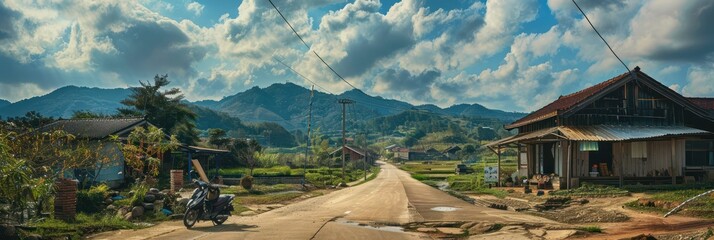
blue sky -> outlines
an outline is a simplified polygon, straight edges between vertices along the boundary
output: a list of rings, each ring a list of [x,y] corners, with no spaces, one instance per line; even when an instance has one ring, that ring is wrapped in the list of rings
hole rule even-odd
[[[0,99],[15,101],[47,93],[62,86],[71,85],[110,88],[136,86],[140,80],[149,80],[156,74],[168,74],[173,86],[181,89],[189,100],[218,99],[243,91],[256,85],[263,87],[286,81],[309,87],[309,83],[288,70],[274,59],[281,59],[298,71],[332,92],[346,91],[351,88],[331,73],[310,51],[316,51],[351,83],[369,94],[402,100],[415,104],[435,104],[443,107],[461,103],[478,103],[488,107],[512,111],[532,111],[557,98],[608,79],[626,71],[612,55],[569,0],[514,0],[390,1],[273,0],[311,47],[309,51],[299,41],[266,0],[224,1],[172,1],[150,0],[128,1],[40,1],[3,0],[0,4],[0,93]],[[639,65],[645,73],[686,96],[713,97],[714,91],[714,28],[706,26],[714,21],[714,1],[600,1],[580,0],[581,7],[631,69]]]

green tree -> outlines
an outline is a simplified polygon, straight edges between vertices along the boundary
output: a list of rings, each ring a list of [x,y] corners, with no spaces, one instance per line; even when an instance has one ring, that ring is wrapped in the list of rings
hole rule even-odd
[[[178,139],[187,144],[194,144],[198,138],[198,134],[195,128],[195,122],[197,115],[182,101],[184,97],[178,88],[172,88],[161,92],[161,87],[166,87],[170,82],[167,75],[160,76],[156,74],[153,84],[147,81],[146,83],[140,81],[140,87],[131,87],[131,96],[120,102],[128,108],[119,108],[120,115],[144,116],[150,122],[166,130],[166,132],[176,135]]]
[[[230,150],[233,155],[247,166],[250,170],[249,176],[252,176],[254,168],[258,165],[259,161],[258,160],[260,152],[262,152],[262,146],[255,140],[250,140],[236,139],[230,147]]]
[[[162,162],[165,151],[175,150],[180,144],[174,135],[170,136],[168,139],[162,130],[151,125],[148,129],[138,127],[133,130],[126,139],[126,143],[122,144],[122,150],[127,165],[132,168],[137,177],[154,177],[158,175],[160,165]]]
[[[21,130],[25,130],[28,128],[38,128],[45,125],[55,121],[54,117],[46,117],[38,112],[34,111],[31,111],[20,117],[8,118],[8,122],[12,123],[15,127]]]
[[[218,128],[211,128],[213,129],[208,129],[209,141],[208,139],[209,144],[213,145],[218,148],[225,148],[230,143],[230,139],[226,137],[227,135],[226,131],[222,129]]]
[[[311,146],[312,156],[315,160],[318,166],[324,167],[328,167],[332,165],[331,157],[329,156],[330,152],[329,139],[322,134],[319,127],[317,129],[311,132]]]

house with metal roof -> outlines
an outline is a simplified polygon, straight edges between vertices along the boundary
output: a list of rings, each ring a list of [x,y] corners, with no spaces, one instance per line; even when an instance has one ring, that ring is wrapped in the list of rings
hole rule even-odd
[[[353,146],[347,145],[344,148],[345,157],[345,161],[349,162],[354,160],[357,161],[366,161],[370,164],[374,164],[377,159],[379,159],[379,155],[376,153],[368,149],[364,149]],[[343,153],[343,148],[341,147],[328,154],[334,158],[341,158]]]
[[[714,101],[709,98],[686,98],[652,78],[636,67],[633,72],[628,72],[580,91],[561,97],[553,102],[506,126],[507,130],[517,129],[518,134],[489,143],[487,147],[499,155],[506,148],[514,148],[518,151],[519,174],[523,176],[546,175],[554,176],[561,188],[573,188],[584,182],[615,185],[632,184],[675,184],[690,180],[705,181],[714,179]]]
[[[45,132],[58,130],[62,130],[80,139],[92,140],[99,146],[101,141],[102,154],[110,158],[110,163],[98,165],[93,169],[76,169],[72,171],[72,175],[76,178],[81,180],[85,179],[100,183],[104,183],[111,187],[116,187],[124,183],[125,178],[131,170],[125,166],[125,160],[119,144],[112,142],[108,143],[104,142],[112,136],[117,136],[119,140],[125,140],[133,130],[139,127],[147,128],[154,125],[150,123],[143,118],[93,118],[89,119],[61,119],[46,125],[38,129],[38,132]],[[212,167],[215,169],[215,174],[218,174],[219,162],[221,158],[229,153],[229,150],[213,149],[181,144],[176,152],[188,157],[186,164],[189,172],[191,169],[191,159],[203,160],[203,164],[207,170]],[[171,159],[170,164],[163,164],[162,169],[167,171],[172,168],[175,162],[174,155],[167,151],[163,159]],[[211,160],[214,163],[209,163],[209,155]]]

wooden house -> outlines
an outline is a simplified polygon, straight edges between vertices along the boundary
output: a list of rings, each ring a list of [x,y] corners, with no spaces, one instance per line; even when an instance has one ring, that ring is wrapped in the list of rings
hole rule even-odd
[[[461,147],[457,146],[458,145],[453,145],[444,150],[443,153],[447,158],[453,160],[453,159],[457,159],[458,157],[457,153],[462,150]]]
[[[379,155],[367,149],[363,149],[348,145],[345,148],[345,161],[347,162],[355,160],[364,161],[366,156],[366,160],[370,164],[374,164],[377,159],[379,159]],[[329,155],[333,157],[338,159],[342,157],[342,152],[343,148],[338,148]]]
[[[634,70],[577,92],[559,98],[553,102],[506,126],[507,130],[517,129],[519,134],[487,144],[490,149],[499,154],[506,148],[515,148],[518,153],[519,172],[521,176],[554,175],[562,188],[575,187],[584,182],[615,185],[632,184],[675,184],[690,180],[704,181],[714,178],[714,99],[704,98],[686,98],[655,80],[636,67]]]
[[[121,149],[121,145],[115,142],[109,141],[110,136],[117,136],[120,141],[125,141],[131,132],[138,127],[148,128],[150,126],[155,126],[142,118],[94,118],[90,119],[81,119],[59,120],[46,125],[37,130],[40,132],[45,132],[58,130],[62,130],[80,139],[89,140],[98,146],[101,146],[101,155],[110,159],[108,162],[98,162],[94,168],[88,169],[75,169],[68,173],[72,177],[82,180],[87,179],[99,183],[103,183],[113,188],[123,184],[131,169],[125,165],[125,159]],[[215,168],[215,173],[218,174],[218,161],[230,151],[223,150],[206,148],[181,144],[176,151],[188,157],[186,164],[189,172],[191,169],[190,159],[196,159],[201,160],[203,156],[211,155],[213,164],[208,163],[207,157],[204,157],[204,165],[207,171],[211,167]],[[164,160],[171,162],[163,165],[161,171],[167,171],[172,168],[175,162],[174,155],[167,152],[164,156]]]

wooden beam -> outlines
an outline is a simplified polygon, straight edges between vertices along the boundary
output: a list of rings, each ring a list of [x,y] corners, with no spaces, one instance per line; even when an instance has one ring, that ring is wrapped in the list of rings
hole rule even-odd
[[[623,187],[624,181],[624,165],[625,155],[626,155],[622,141],[619,142],[621,154],[620,158],[619,169],[619,187]]]
[[[567,153],[568,152],[567,158],[567,162],[566,181],[566,187],[567,189],[571,189],[571,180],[572,158],[572,141],[567,141],[568,145]]]
[[[673,137],[671,140],[671,159],[670,174],[672,177],[672,185],[675,185],[676,183],[676,176],[674,172],[675,166],[676,150],[676,141]]]
[[[209,182],[209,181],[199,161],[195,159],[191,160],[193,164],[201,179],[202,180],[205,182]]]
[[[497,167],[498,171],[497,178],[497,186],[501,187],[501,181],[500,183],[501,177],[501,149],[500,146],[497,150],[498,159],[498,163]]]

